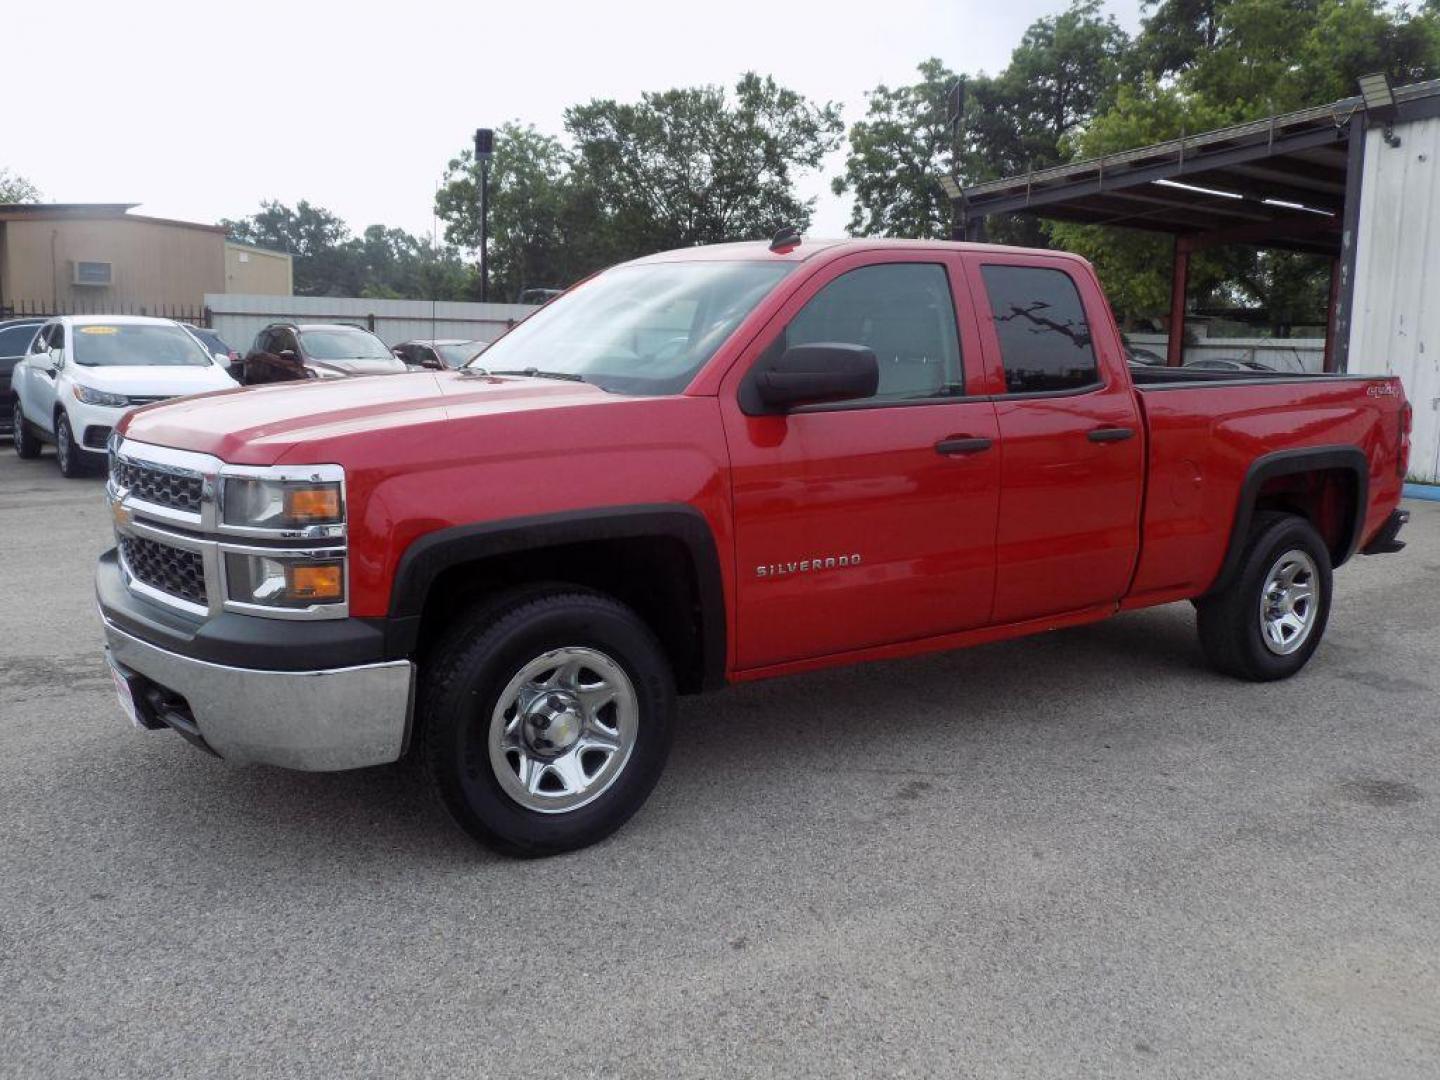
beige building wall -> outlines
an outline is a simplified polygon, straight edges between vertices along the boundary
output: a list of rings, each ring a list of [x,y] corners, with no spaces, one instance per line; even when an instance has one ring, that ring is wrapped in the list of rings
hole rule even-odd
[[[293,296],[293,263],[290,255],[231,241],[225,241],[225,292],[235,294]]]
[[[76,311],[94,307],[112,311],[118,306],[145,308],[151,313],[178,307],[201,310],[206,292],[225,292],[224,230],[176,224],[142,217],[56,218],[45,220],[8,220],[0,223],[5,238],[0,255],[0,306],[41,305]],[[75,263],[81,260],[112,263],[112,284],[108,287],[75,285]]]

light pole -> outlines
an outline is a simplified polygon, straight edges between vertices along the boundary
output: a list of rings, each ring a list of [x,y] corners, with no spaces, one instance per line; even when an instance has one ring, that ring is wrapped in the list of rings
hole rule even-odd
[[[474,138],[475,148],[475,158],[480,170],[479,207],[480,233],[480,260],[481,302],[488,301],[488,259],[487,250],[488,228],[487,216],[488,206],[488,171],[493,152],[494,133],[492,129],[481,128],[476,130]]]

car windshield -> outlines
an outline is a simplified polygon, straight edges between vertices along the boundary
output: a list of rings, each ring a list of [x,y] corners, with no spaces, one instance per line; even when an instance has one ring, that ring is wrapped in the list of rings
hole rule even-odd
[[[452,368],[458,368],[475,358],[478,353],[484,349],[486,343],[478,341],[436,345],[436,350],[447,365]]]
[[[785,262],[725,262],[699,261],[630,265],[614,268],[539,310],[487,348],[472,364],[494,373],[529,370],[580,377],[610,391],[647,395],[678,393],[760,301],[797,264]]]
[[[81,324],[73,327],[72,352],[75,364],[92,367],[137,366],[204,366],[213,364],[213,359],[189,333],[176,324]]]
[[[356,328],[335,328],[320,330],[304,330],[299,334],[306,355],[317,360],[343,360],[347,359],[390,360],[394,358],[388,347],[378,338],[366,331]]]

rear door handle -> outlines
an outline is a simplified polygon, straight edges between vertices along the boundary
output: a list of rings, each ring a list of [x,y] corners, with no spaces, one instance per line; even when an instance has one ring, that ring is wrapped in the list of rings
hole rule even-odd
[[[935,449],[938,454],[949,456],[970,455],[988,450],[992,444],[992,439],[980,437],[957,436],[944,439],[935,444]]]
[[[1133,437],[1134,433],[1133,429],[1120,427],[1107,427],[1090,430],[1086,435],[1090,442],[1103,443],[1123,441]]]

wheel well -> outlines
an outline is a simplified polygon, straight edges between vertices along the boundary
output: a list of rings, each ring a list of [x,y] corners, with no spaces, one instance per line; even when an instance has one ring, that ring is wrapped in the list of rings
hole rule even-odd
[[[704,683],[704,646],[700,588],[690,551],[680,538],[658,536],[583,541],[485,557],[449,566],[434,578],[424,598],[416,653],[422,659],[459,612],[490,595],[522,585],[540,583],[579,586],[607,594],[634,609],[655,634],[670,659],[680,693],[697,693]]]
[[[1294,514],[1306,518],[1323,539],[1335,565],[1339,565],[1348,556],[1355,528],[1355,517],[1359,512],[1356,474],[1349,468],[1325,468],[1273,476],[1264,481],[1257,493],[1254,506],[1255,511],[1276,511]]]

